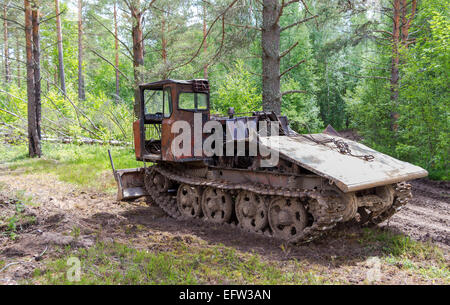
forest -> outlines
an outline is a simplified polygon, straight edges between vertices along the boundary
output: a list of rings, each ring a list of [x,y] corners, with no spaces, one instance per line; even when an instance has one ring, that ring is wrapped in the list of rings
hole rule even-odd
[[[131,125],[137,112],[135,91],[137,84],[164,79],[183,79],[206,78],[210,81],[213,112],[225,113],[229,106],[238,112],[275,109],[288,116],[292,128],[299,132],[320,131],[329,124],[337,130],[355,130],[373,148],[426,168],[434,179],[448,179],[449,127],[449,1],[366,0],[300,1],[225,0],[215,1],[114,0],[88,1],[32,0],[28,1],[3,0],[1,6],[1,57],[0,122],[3,131],[25,138],[31,134],[30,155],[41,155],[37,139],[62,138],[131,142]],[[276,31],[266,31],[269,22],[276,24]],[[27,129],[30,121],[34,127]]]

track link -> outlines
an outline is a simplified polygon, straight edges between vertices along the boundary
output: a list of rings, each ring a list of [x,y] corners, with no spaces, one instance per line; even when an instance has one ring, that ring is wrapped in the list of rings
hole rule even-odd
[[[375,225],[379,224],[388,219],[401,209],[405,205],[412,199],[411,185],[405,182],[400,182],[395,185],[394,201],[392,205],[383,212],[375,217],[369,219],[367,223],[369,225]]]

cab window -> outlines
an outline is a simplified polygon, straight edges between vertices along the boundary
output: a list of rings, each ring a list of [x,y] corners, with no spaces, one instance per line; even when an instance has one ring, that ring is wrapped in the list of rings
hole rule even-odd
[[[172,110],[172,104],[171,89],[172,88],[168,87],[164,89],[163,99],[165,100],[163,101],[164,107],[164,116],[165,118],[169,118],[171,116]]]
[[[178,104],[180,109],[191,110],[206,110],[208,106],[207,96],[208,95],[204,93],[182,92],[179,95],[179,102]]]
[[[163,109],[163,91],[161,90],[145,90],[144,93],[145,109],[145,113],[148,114],[154,114],[161,113],[162,115]]]

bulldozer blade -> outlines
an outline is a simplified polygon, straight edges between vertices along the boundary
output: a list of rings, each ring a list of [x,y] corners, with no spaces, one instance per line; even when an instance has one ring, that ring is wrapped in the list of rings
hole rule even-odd
[[[148,195],[144,183],[144,176],[145,168],[134,168],[132,169],[124,169],[115,171],[115,176],[118,188],[117,200],[129,200]]]
[[[140,168],[126,169],[116,170],[114,164],[111,154],[110,150],[108,150],[108,153],[114,177],[117,183],[118,189],[117,200],[129,200],[138,198],[143,196],[147,196],[148,194],[146,190],[144,182],[145,172],[145,168]]]

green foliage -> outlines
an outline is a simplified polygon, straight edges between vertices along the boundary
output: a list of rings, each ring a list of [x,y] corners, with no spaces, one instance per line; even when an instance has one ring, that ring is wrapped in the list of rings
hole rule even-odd
[[[323,278],[310,270],[306,272],[302,270],[303,265],[290,261],[287,268],[280,264],[275,264],[267,262],[257,254],[242,254],[232,248],[221,245],[209,247],[202,247],[169,240],[172,249],[168,251],[153,252],[145,250],[138,250],[125,244],[115,243],[98,243],[91,248],[78,250],[66,249],[60,253],[60,258],[47,263],[45,270],[35,271],[29,283],[54,284],[159,284],[283,284],[315,284],[328,283]],[[81,277],[79,282],[72,282],[67,279],[67,260],[70,256],[80,258],[81,266]]]
[[[31,159],[27,158],[26,145],[10,146],[0,146],[0,160],[7,163],[11,169],[23,169],[27,172],[32,173],[44,172],[56,175],[60,180],[76,184],[80,186],[89,187],[99,190],[112,192],[117,188],[111,171],[111,167],[107,151],[110,148],[116,168],[134,168],[142,165],[135,160],[133,149],[127,148],[102,146],[96,145],[55,144],[44,142],[42,146],[43,153],[43,157],[39,159]]]
[[[25,195],[25,191],[16,191],[10,199],[8,204],[13,207],[12,215],[10,214],[6,216],[0,214],[0,227],[4,227],[7,229],[1,233],[7,236],[12,240],[15,240],[19,231],[23,229],[23,227],[36,222],[36,218],[34,215],[30,215],[26,212],[25,205],[33,205],[31,197]]]
[[[441,249],[431,243],[424,243],[413,240],[408,236],[378,229],[365,228],[359,242],[363,244],[370,243],[382,243],[383,252],[388,256],[400,258],[416,258],[430,260],[435,260],[439,262],[445,262],[445,257],[443,254]]]
[[[421,165],[430,170],[433,178],[450,179],[449,172],[449,152],[450,142],[449,138],[450,126],[450,120],[449,113],[450,105],[448,72],[450,71],[450,9],[450,1],[437,2],[433,1],[422,1],[421,17],[426,26],[418,38],[414,47],[404,52],[408,61],[403,70],[404,74],[402,83],[400,111],[401,115],[399,121],[400,126],[399,135],[399,144],[396,149],[401,157]]]
[[[449,33],[449,0],[439,1],[425,0],[420,2],[410,30],[410,38],[415,38],[415,43],[401,49],[400,92],[398,103],[390,101],[389,72],[392,50],[384,35],[373,30],[391,31],[393,21],[388,17],[377,13],[364,1],[356,1],[351,5],[343,5],[341,0],[307,2],[309,9],[318,18],[280,32],[280,52],[291,50],[280,59],[281,72],[295,66],[281,78],[282,91],[299,90],[307,92],[283,95],[282,112],[289,117],[292,128],[303,133],[307,131],[306,125],[313,131],[319,131],[324,125],[332,124],[337,130],[352,127],[361,134],[368,145],[378,150],[425,167],[434,179],[448,179],[449,131],[449,90],[448,73],[450,66],[448,43]],[[86,137],[107,140],[113,139],[132,142],[134,71],[132,60],[132,39],[129,29],[134,20],[118,13],[120,89],[119,96],[115,96],[115,69],[111,64],[115,62],[115,38],[108,29],[114,30],[113,1],[83,2],[83,69],[87,100],[78,101],[78,32],[75,9],[62,0],[61,5],[65,76],[67,96],[63,96],[59,90],[58,61],[54,19],[43,22],[40,27],[41,42],[42,134],[51,137]],[[206,40],[206,52],[201,46],[203,16],[209,26],[230,3],[226,1],[202,2],[160,0],[160,6],[170,10],[171,14],[151,9],[145,13],[143,26],[145,51],[144,64],[138,69],[144,83],[164,78],[187,79],[203,77],[203,68],[207,64],[210,81],[212,112],[226,113],[230,106],[238,113],[261,110],[261,49],[260,32],[230,25],[235,24],[261,26],[260,4],[251,1],[237,5],[228,11],[223,29],[220,22],[214,23]],[[13,81],[8,83],[2,81],[0,96],[0,122],[26,134],[27,120],[23,30],[10,23],[10,53]],[[306,17],[302,3],[292,3],[284,9],[280,22],[280,26],[288,26]],[[41,4],[42,16],[54,16],[54,5]],[[395,112],[399,114],[398,131],[393,133],[391,115]],[[124,2],[118,1],[118,12],[129,11]],[[9,18],[19,18],[15,10],[8,10]],[[163,60],[162,41],[165,37],[165,60]],[[17,54],[20,62],[13,61]],[[206,16],[202,15],[206,4]],[[19,41],[17,47],[11,42]],[[20,79],[17,72],[21,67]]]
[[[392,104],[389,95],[389,87],[385,80],[374,79],[368,79],[361,82],[354,90],[349,92],[346,98],[347,108],[350,117],[351,127],[355,128],[364,138],[365,142],[376,149],[392,154],[395,148],[395,139],[392,132],[390,114],[392,111]]]
[[[125,141],[131,141],[132,137],[132,130],[130,127],[133,121],[132,108],[124,103],[117,103],[106,97],[104,91],[95,96],[87,92],[85,101],[78,100],[77,93],[68,87],[66,97],[62,96],[58,90],[44,91],[42,97],[42,134],[46,136],[55,137],[84,137],[108,140],[113,139]],[[19,88],[14,84],[8,88],[7,94],[0,92],[0,107],[8,111],[9,113],[0,110],[2,121],[11,125],[26,127],[27,109],[27,96],[25,88]]]
[[[449,132],[450,123],[448,110],[450,106],[448,74],[450,67],[449,32],[450,27],[449,10],[449,2],[422,1],[416,21],[411,29],[412,32],[417,32],[416,43],[408,48],[402,48],[400,52],[403,63],[400,67],[401,71],[401,84],[398,103],[394,104],[389,95],[389,84],[387,80],[370,78],[361,80],[354,90],[348,92],[346,97],[347,109],[350,114],[351,125],[361,133],[368,144],[379,150],[424,167],[430,172],[430,178],[448,180]],[[389,48],[379,47],[378,54],[371,58],[371,62],[364,67],[363,74],[374,75],[379,62],[384,66],[388,66],[390,58]],[[391,114],[396,111],[399,115],[397,131],[393,131]],[[383,75],[379,70],[378,75],[390,77],[386,70]]]
[[[232,71],[225,75],[215,78],[211,80],[211,100],[213,111],[224,114],[227,113],[228,107],[234,107],[235,113],[241,113],[261,110],[261,104],[262,98],[255,81],[249,71],[246,69],[242,60],[238,60],[234,65]]]
[[[319,131],[323,127],[323,123],[319,118],[319,111],[314,94],[308,93],[294,93],[283,96],[282,113],[288,116],[291,128],[299,132]],[[288,79],[283,82],[282,91],[296,90],[300,87],[298,82],[292,79]]]

